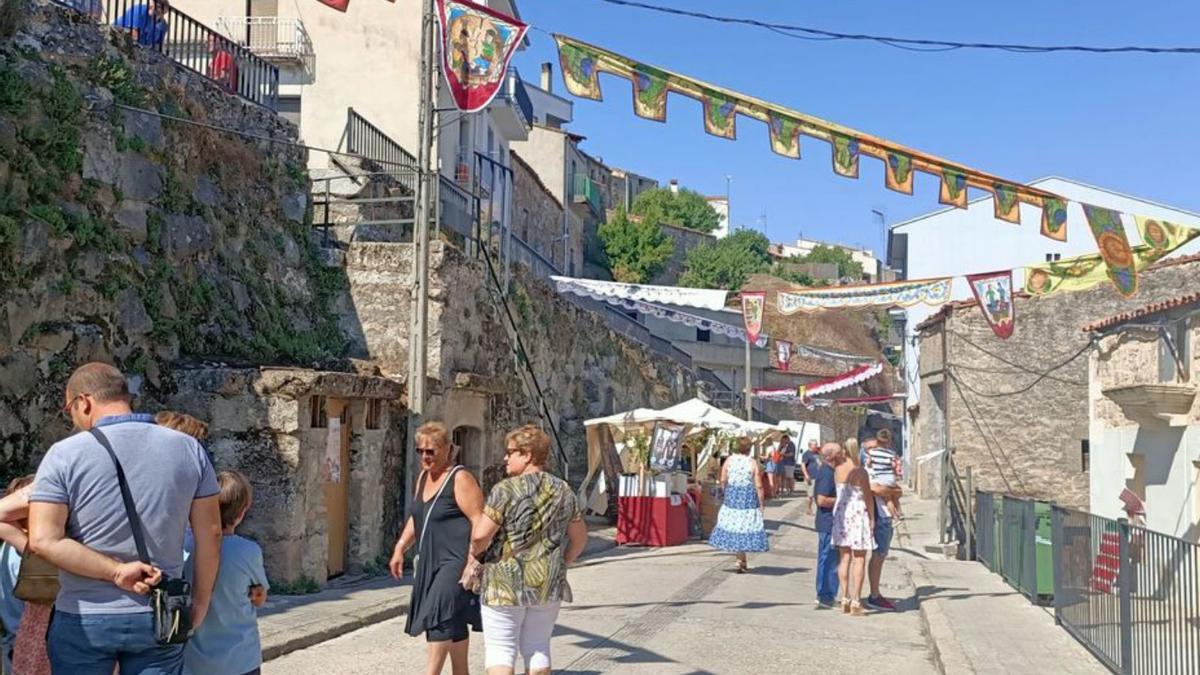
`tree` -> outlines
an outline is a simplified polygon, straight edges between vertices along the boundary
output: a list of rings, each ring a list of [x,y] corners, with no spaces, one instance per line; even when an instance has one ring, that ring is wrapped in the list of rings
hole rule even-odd
[[[629,218],[623,210],[617,210],[609,221],[600,225],[598,232],[606,253],[614,279],[627,283],[646,283],[657,275],[674,252],[674,242],[663,232],[658,222],[643,218],[639,221]]]
[[[641,193],[634,201],[631,208],[632,213],[657,224],[671,224],[704,233],[710,233],[718,227],[721,218],[704,197],[698,193],[687,189],[681,189],[676,193],[669,189],[660,188]]]
[[[852,259],[851,254],[843,248],[816,245],[808,255],[799,258],[801,262],[814,263],[835,263],[838,267],[838,278],[850,277],[856,280],[863,277],[863,268],[861,263]]]
[[[752,274],[771,271],[770,242],[765,236],[752,230],[738,230],[725,238],[698,246],[688,253],[685,263],[685,270],[680,279],[680,285],[689,287],[734,290],[740,289]]]

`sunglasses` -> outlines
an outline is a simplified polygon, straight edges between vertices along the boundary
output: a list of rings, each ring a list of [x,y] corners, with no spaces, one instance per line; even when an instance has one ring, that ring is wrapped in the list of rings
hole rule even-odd
[[[438,450],[435,448],[415,448],[415,451],[418,455],[431,457],[435,455]]]

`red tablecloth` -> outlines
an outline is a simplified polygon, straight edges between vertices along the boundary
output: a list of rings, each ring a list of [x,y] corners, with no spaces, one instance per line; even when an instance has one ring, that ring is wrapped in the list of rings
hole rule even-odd
[[[688,533],[686,505],[682,496],[672,497],[618,497],[617,543],[653,546],[658,547],[679,545],[686,542]]]

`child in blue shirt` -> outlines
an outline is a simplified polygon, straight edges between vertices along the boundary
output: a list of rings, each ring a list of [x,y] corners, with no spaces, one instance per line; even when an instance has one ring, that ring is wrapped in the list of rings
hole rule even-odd
[[[219,568],[208,615],[187,642],[184,653],[184,671],[193,675],[225,674],[234,675],[258,673],[261,665],[261,645],[257,622],[256,609],[265,603],[269,586],[263,565],[261,548],[257,544],[234,533],[251,506],[252,490],[246,478],[238,472],[222,471],[217,477],[220,490],[219,499],[223,536]],[[190,579],[191,563],[190,556],[186,572]]]

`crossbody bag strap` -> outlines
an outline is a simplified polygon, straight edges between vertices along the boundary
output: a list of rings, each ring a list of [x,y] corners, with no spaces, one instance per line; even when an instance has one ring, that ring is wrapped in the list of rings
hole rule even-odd
[[[439,488],[434,497],[429,503],[426,509],[424,517],[418,544],[418,555],[421,550],[426,531],[427,524],[434,507],[445,488],[448,483],[451,482],[455,474],[461,467],[457,465],[451,469]]]
[[[150,559],[144,538],[142,525],[134,504],[123,468],[106,436],[98,428],[94,428],[89,431],[108,453],[115,467],[119,486],[133,535],[134,540],[140,561],[150,565]]]

